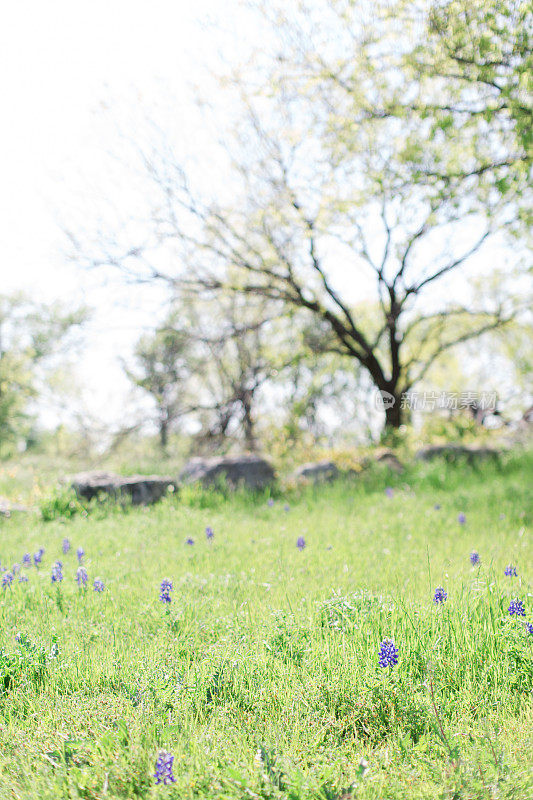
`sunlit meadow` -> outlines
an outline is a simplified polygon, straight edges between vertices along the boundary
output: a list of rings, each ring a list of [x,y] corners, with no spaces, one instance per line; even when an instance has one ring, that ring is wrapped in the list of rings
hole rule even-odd
[[[531,545],[529,491],[524,475],[531,475],[531,456],[513,455],[480,471],[468,466],[416,465],[400,477],[373,470],[328,486],[253,496],[186,491],[153,507],[124,510],[102,507],[45,522],[36,515],[16,515],[1,522],[0,798],[60,798],[374,798],[530,798],[533,793],[533,549]]]

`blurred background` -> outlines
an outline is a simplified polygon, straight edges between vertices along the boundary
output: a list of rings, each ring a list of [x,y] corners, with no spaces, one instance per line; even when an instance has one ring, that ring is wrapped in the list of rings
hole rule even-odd
[[[432,442],[492,443],[500,447],[528,439],[533,407],[530,231],[531,207],[531,11],[524,2],[461,1],[235,0],[95,1],[84,7],[61,0],[45,6],[23,0],[7,9],[0,34],[1,82],[7,121],[0,130],[3,180],[0,189],[3,260],[0,299],[0,490],[13,491],[16,475],[48,475],[82,466],[111,465],[123,472],[176,470],[189,456],[258,451],[283,466],[327,456],[350,462],[377,445],[409,449]]]

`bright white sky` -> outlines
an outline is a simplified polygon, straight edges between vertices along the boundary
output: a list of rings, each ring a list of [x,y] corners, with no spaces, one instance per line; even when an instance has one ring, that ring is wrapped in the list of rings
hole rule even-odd
[[[247,37],[242,10],[237,13],[238,0],[93,0],[90,4],[68,0],[19,0],[4,7],[0,32],[0,86],[4,112],[0,134],[0,235],[2,244],[1,291],[24,290],[41,300],[63,299],[76,305],[84,301],[98,309],[87,331],[87,341],[78,370],[85,384],[92,387],[86,398],[90,410],[111,419],[122,413],[126,383],[116,357],[125,354],[139,333],[139,326],[150,321],[152,304],[136,290],[118,299],[115,293],[101,287],[101,277],[87,275],[66,261],[60,223],[67,224],[90,206],[92,188],[99,187],[109,168],[110,154],[121,150],[116,124],[124,128],[128,124],[127,113],[121,118],[122,108],[163,103],[169,96],[177,99],[176,113],[185,118],[195,110],[190,85],[198,82],[201,90],[206,66],[213,67],[220,54],[231,57],[231,50]],[[119,188],[110,203],[121,205]]]
[[[100,214],[103,186],[111,206],[127,209],[132,188],[108,177],[116,156],[121,150],[120,128],[135,139],[135,122],[143,117],[143,110],[179,130],[187,130],[197,148],[202,131],[191,122],[198,113],[191,85],[197,85],[199,95],[209,95],[208,67],[216,70],[221,58],[228,63],[264,41],[264,33],[236,0],[91,0],[90,4],[70,0],[18,0],[4,8],[0,33],[0,86],[4,112],[0,134],[0,234],[2,245],[1,292],[25,290],[40,300],[62,299],[75,306],[84,302],[95,308],[78,366],[78,379],[84,384],[86,408],[106,421],[128,421],[124,403],[129,388],[118,359],[127,355],[143,327],[154,322],[158,298],[144,289],[118,290],[102,284],[102,275],[86,273],[67,261],[60,224],[68,225],[92,210]]]

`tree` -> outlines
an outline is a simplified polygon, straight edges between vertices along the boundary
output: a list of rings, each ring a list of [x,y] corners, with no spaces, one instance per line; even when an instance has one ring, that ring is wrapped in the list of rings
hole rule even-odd
[[[32,419],[31,406],[43,391],[54,365],[54,357],[63,352],[66,345],[70,343],[73,330],[84,322],[87,316],[86,308],[68,312],[59,304],[47,305],[34,302],[21,294],[12,296],[0,295],[0,450],[26,439],[30,432]]]
[[[420,100],[427,90],[426,77],[413,75],[413,58],[418,55],[426,28],[419,29],[413,46],[412,30],[404,31],[388,13],[370,15],[368,24],[360,24],[368,7],[364,2],[322,2],[326,16],[306,14],[277,16],[281,50],[259,65],[251,78],[235,75],[231,86],[243,109],[229,149],[231,161],[231,200],[198,187],[170,146],[158,147],[144,157],[147,171],[160,193],[151,243],[114,242],[97,261],[121,265],[142,280],[162,280],[203,297],[219,294],[264,299],[287,313],[300,313],[324,332],[325,351],[351,359],[366,371],[383,399],[386,427],[397,428],[403,423],[401,396],[421,381],[443,352],[506,324],[516,312],[509,298],[477,303],[469,285],[469,268],[476,255],[487,255],[490,237],[510,226],[515,192],[493,191],[495,183],[481,179],[511,165],[491,163],[490,169],[478,166],[480,135],[468,128],[458,144],[446,133],[445,106],[434,107],[435,120]],[[461,147],[469,167],[453,171]],[[168,259],[151,258],[150,250],[166,248]],[[413,2],[395,5],[401,11],[414,8]],[[427,150],[421,143],[426,132],[430,134]]]
[[[134,384],[149,394],[155,405],[161,450],[166,451],[168,443],[169,430],[176,420],[187,413],[189,382],[193,365],[191,361],[192,351],[190,334],[178,325],[175,315],[171,315],[153,334],[145,334],[139,339],[134,352],[135,367],[131,369],[125,366],[126,373]]]

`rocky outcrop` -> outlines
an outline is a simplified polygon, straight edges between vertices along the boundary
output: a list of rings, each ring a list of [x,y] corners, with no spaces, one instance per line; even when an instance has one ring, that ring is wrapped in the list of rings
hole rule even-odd
[[[243,455],[235,456],[207,458],[197,457],[188,462],[179,477],[180,482],[187,483],[199,482],[205,487],[210,487],[221,483],[225,483],[232,488],[243,486],[248,489],[259,490],[266,488],[274,482],[275,476],[274,469],[265,459],[257,455]]]
[[[0,516],[9,517],[14,513],[20,513],[27,512],[28,508],[26,506],[12,502],[6,498],[0,496]]]
[[[70,478],[71,485],[79,499],[88,500],[109,497],[117,500],[126,499],[135,505],[149,505],[159,500],[169,491],[174,491],[177,487],[175,480],[167,476],[143,475],[121,476],[110,472],[92,471],[77,474]]]
[[[499,451],[488,447],[463,445],[451,443],[445,443],[447,444],[431,445],[421,448],[415,455],[415,460],[428,462],[438,458],[442,458],[448,461],[466,460],[472,463],[489,458],[498,458]]]
[[[316,462],[311,462],[301,465],[296,471],[294,476],[297,481],[303,481],[316,484],[333,481],[339,476],[339,470],[333,461],[326,460]]]

